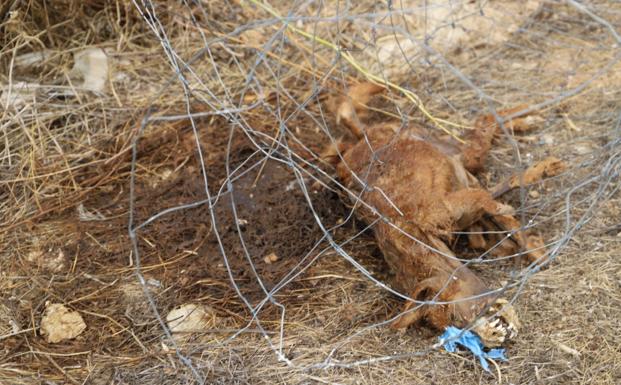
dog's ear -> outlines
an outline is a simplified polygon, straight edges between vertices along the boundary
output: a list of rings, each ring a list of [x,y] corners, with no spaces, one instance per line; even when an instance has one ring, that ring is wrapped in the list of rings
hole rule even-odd
[[[353,86],[349,89],[347,96],[353,105],[355,112],[360,114],[367,109],[367,104],[373,96],[382,92],[385,90],[385,86],[374,83],[368,82],[364,82]]]
[[[384,86],[375,83],[367,82],[363,82],[349,88],[347,96],[341,97],[336,108],[336,118],[337,124],[344,124],[357,138],[361,138],[363,134],[363,125],[359,119],[365,116],[367,109],[367,104],[373,96],[385,90]]]

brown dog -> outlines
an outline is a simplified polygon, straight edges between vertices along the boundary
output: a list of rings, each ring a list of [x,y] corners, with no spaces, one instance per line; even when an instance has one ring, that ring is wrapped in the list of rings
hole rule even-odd
[[[476,274],[456,258],[449,247],[455,231],[487,228],[492,225],[512,233],[512,251],[526,250],[525,256],[530,263],[539,260],[546,254],[540,237],[522,233],[520,223],[512,216],[513,208],[495,200],[495,195],[480,186],[473,174],[482,169],[498,126],[493,116],[487,115],[479,118],[462,143],[447,136],[433,136],[420,127],[401,129],[396,124],[386,123],[365,128],[361,121],[367,101],[384,88],[368,82],[352,87],[348,95],[336,105],[337,121],[347,126],[358,139],[356,143],[349,145],[341,143],[342,160],[337,167],[338,176],[345,186],[360,193],[360,199],[366,204],[358,204],[357,215],[367,223],[382,218],[374,228],[377,243],[390,267],[395,272],[397,287],[419,303],[409,302],[405,308],[406,312],[393,324],[398,328],[404,328],[415,322],[423,320],[433,327],[442,329],[450,325],[464,327],[476,321],[486,307],[491,308],[503,322],[481,319],[474,328],[487,346],[497,346],[508,337],[518,332],[519,323],[512,308],[504,301],[499,301],[488,294],[489,289]],[[558,159],[549,158],[492,190],[498,195],[520,185],[533,183],[546,176],[558,174],[565,167]],[[489,245],[481,235],[474,235],[469,239],[472,247],[485,248]],[[513,131],[525,131],[528,127],[524,118],[511,121]],[[522,108],[501,111],[500,116],[506,116]],[[441,304],[424,304],[432,300]]]

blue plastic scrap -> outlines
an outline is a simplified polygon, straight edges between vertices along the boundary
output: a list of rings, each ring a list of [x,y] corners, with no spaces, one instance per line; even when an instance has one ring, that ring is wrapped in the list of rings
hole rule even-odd
[[[458,344],[468,349],[477,357],[478,357],[481,365],[487,372],[490,372],[488,363],[486,358],[502,360],[503,361],[507,361],[504,348],[496,349],[492,349],[487,352],[484,351],[484,346],[479,336],[468,330],[464,330],[450,325],[440,337],[440,342],[448,352],[455,352],[457,345]]]

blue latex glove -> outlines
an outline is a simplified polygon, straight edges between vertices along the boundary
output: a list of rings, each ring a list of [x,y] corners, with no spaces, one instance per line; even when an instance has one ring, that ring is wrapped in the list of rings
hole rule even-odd
[[[490,372],[488,363],[486,358],[496,359],[506,361],[505,350],[504,348],[498,349],[492,349],[488,352],[483,351],[484,346],[479,336],[470,331],[465,331],[456,327],[451,326],[446,328],[446,330],[440,337],[440,342],[448,352],[455,352],[457,345],[458,344],[468,349],[477,357],[478,357],[481,365],[487,372]]]

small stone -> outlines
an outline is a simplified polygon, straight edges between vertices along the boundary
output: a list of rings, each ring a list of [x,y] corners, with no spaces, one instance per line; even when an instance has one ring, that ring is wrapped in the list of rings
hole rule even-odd
[[[86,325],[81,316],[77,311],[71,311],[62,304],[51,304],[48,302],[45,312],[40,324],[40,331],[48,343],[57,343],[66,340],[72,339],[76,337],[86,329]]]
[[[533,190],[529,191],[529,196],[534,199],[536,199],[540,197],[540,193],[536,190]]]
[[[167,324],[176,339],[183,339],[188,336],[189,333],[203,331],[212,326],[215,321],[215,316],[213,310],[203,305],[189,304],[184,304],[174,309],[167,314],[166,319]]]
[[[591,146],[584,144],[578,144],[574,146],[574,150],[575,150],[577,154],[581,155],[585,155],[590,153],[594,150],[591,147]]]
[[[58,248],[57,252],[52,247],[45,252],[38,248],[36,248],[30,252],[24,257],[28,262],[33,264],[46,270],[55,273],[60,272],[66,269],[68,264],[63,250]]]
[[[106,86],[108,79],[108,70],[109,72],[108,58],[104,51],[100,48],[87,48],[87,49],[74,53],[74,66],[71,72],[74,75],[78,75],[83,79],[82,87],[91,91],[98,92],[103,92]]]
[[[271,264],[278,261],[279,259],[279,258],[274,252],[271,253],[264,257],[264,262],[267,264]]]
[[[173,174],[173,170],[169,168],[165,168],[160,174],[160,178],[163,180],[170,179]]]
[[[541,141],[542,143],[547,145],[550,146],[554,144],[555,140],[554,136],[550,134],[543,134],[541,137]]]

